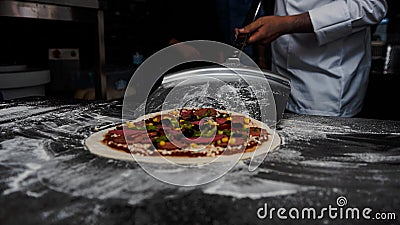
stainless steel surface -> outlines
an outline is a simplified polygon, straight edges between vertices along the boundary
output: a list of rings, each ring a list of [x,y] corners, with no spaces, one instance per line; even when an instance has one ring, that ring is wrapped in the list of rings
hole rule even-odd
[[[96,71],[98,75],[96,90],[96,96],[100,99],[107,99],[106,90],[105,57],[104,34],[104,12],[99,8],[99,4],[97,0],[60,0],[56,1],[48,0],[22,1],[0,0],[0,16],[7,17],[29,18],[34,19],[45,19],[59,21],[89,22],[96,26],[97,26],[97,33],[95,39],[97,42],[94,55],[97,58],[96,63]]]
[[[208,67],[184,71],[168,75],[164,79],[163,84],[175,83],[179,84],[186,79],[191,79],[197,76],[203,78],[209,77],[224,81],[224,82],[233,81],[234,86],[238,88],[240,92],[255,84],[261,84],[267,80],[271,90],[276,110],[276,118],[271,118],[279,123],[283,116],[284,111],[286,107],[287,101],[290,94],[290,80],[277,74],[264,70],[259,70],[254,68],[242,66],[240,63],[238,68],[231,69],[233,68],[217,67]],[[245,99],[256,98],[252,100],[256,103],[253,107],[248,106],[253,110],[257,109],[257,94],[255,93],[249,93],[242,96]],[[270,91],[268,90],[259,90],[262,88],[254,86],[250,88],[250,92],[254,90],[263,93]],[[236,78],[245,78],[244,82]],[[248,81],[255,82],[251,84],[245,82]],[[200,84],[194,84],[194,86],[198,86]],[[208,82],[212,82],[211,78]],[[201,94],[196,95],[201,97]],[[270,105],[273,102],[269,101]],[[241,76],[234,76],[238,74]],[[257,115],[257,112],[253,113]],[[246,95],[251,95],[251,97]]]
[[[42,19],[57,20],[66,21],[96,21],[93,19],[93,15],[96,15],[96,10],[86,8],[56,5],[39,3],[18,1],[4,0],[0,0],[0,16],[15,17],[29,18]]]
[[[3,65],[5,66],[0,66],[0,73],[9,72],[14,72],[23,71],[27,69],[27,65]]]
[[[27,70],[25,71],[0,73],[0,78],[1,82],[0,85],[0,89],[7,89],[16,88],[29,87],[47,84],[48,83],[50,82],[50,71],[48,70]]]
[[[92,8],[96,9],[99,8],[99,4],[97,0],[21,0],[19,1],[30,2],[45,3],[50,4],[67,6],[82,7],[88,8]]]
[[[45,96],[45,87],[50,81],[50,70],[42,70],[26,69],[26,70],[10,72],[4,72],[0,73],[0,100],[9,100],[27,97],[36,96]]]
[[[400,45],[388,45],[387,49],[386,58],[384,65],[384,74],[395,74],[400,72]]]

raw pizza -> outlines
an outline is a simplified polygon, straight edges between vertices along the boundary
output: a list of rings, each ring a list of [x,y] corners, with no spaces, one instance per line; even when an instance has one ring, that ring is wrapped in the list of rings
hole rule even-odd
[[[132,160],[159,163],[171,161],[178,163],[207,163],[215,160],[222,161],[251,158],[255,152],[257,155],[266,153],[280,144],[280,137],[265,124],[242,114],[209,108],[182,108],[154,113],[143,116],[133,121],[129,121],[122,125],[98,132],[90,136],[86,141],[86,145],[92,153],[115,159]]]

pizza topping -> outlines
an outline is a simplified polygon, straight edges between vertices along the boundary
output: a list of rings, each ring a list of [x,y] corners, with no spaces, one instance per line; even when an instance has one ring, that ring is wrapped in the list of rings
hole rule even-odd
[[[191,110],[183,109],[180,111],[180,115],[183,120],[187,120],[191,118],[193,115],[193,111]]]
[[[200,108],[193,112],[194,115],[197,116],[197,119],[200,119],[205,117],[217,115],[215,114],[217,113],[215,109],[211,108]]]
[[[170,142],[166,142],[162,141],[163,142],[158,143],[157,147],[160,149],[165,149],[170,150],[177,149],[178,147],[174,145],[174,144]]]
[[[251,127],[250,130],[250,135],[255,136],[260,136],[261,132],[261,129],[256,127]]]
[[[220,125],[221,124],[223,124],[228,121],[226,118],[216,118],[216,122]]]
[[[174,110],[166,114],[157,115],[141,121],[133,122],[126,122],[124,126],[119,126],[114,130],[110,130],[104,137],[104,143],[113,148],[127,152],[131,152],[128,148],[128,144],[132,145],[132,153],[150,156],[155,156],[155,150],[162,155],[195,157],[202,156],[215,156],[223,153],[232,154],[247,151],[268,139],[268,132],[264,129],[259,127],[247,117],[239,115],[231,115],[226,112],[218,111],[212,108],[200,108],[198,109],[186,109]]]

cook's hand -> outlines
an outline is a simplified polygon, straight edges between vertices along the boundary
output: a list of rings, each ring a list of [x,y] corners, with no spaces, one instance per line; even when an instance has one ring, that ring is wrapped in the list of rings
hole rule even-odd
[[[312,23],[310,17],[308,13],[304,13],[299,15],[287,16],[268,16],[262,17],[258,19],[252,23],[241,29],[235,28],[235,35],[244,34],[251,34],[247,42],[250,44],[257,42],[264,44],[270,43],[282,35],[292,33],[306,33],[313,32],[313,28]]]
[[[252,23],[241,29],[235,28],[235,35],[244,34],[251,34],[248,39],[248,43],[251,44],[257,42],[261,42],[259,43],[265,44],[269,43],[285,33],[284,24],[286,24],[285,17],[273,16],[266,16],[258,19]]]

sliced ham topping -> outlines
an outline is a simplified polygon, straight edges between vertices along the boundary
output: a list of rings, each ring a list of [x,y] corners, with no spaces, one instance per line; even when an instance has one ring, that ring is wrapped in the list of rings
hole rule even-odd
[[[231,129],[231,124],[229,123],[223,123],[225,124],[221,124],[218,126],[218,130],[223,130],[227,129],[227,130]]]
[[[196,125],[198,125],[196,126],[200,125],[200,121],[194,121],[189,123],[192,123],[190,124]]]
[[[192,114],[193,112],[194,111],[190,110],[183,109],[180,113],[181,116],[184,116]]]
[[[138,135],[133,135],[130,137],[128,137],[127,142],[130,143],[134,143],[149,144],[151,143],[150,136],[149,138],[148,134],[142,134]]]
[[[218,124],[223,124],[228,121],[227,120],[226,118],[225,118],[217,118],[215,119]]]
[[[180,151],[182,150],[189,149],[192,144],[208,145],[209,144],[224,148],[228,146],[237,146],[234,148],[227,148],[228,154],[232,154],[238,150],[238,146],[242,146],[248,148],[257,145],[257,141],[264,141],[268,139],[268,134],[267,130],[256,127],[249,127],[249,123],[250,119],[244,116],[219,113],[220,117],[216,118],[217,110],[210,108],[202,108],[198,109],[183,109],[175,112],[148,118],[146,120],[119,126],[114,130],[108,131],[103,141],[110,146],[128,152],[130,152],[126,144],[153,144],[164,155],[171,155],[175,156],[188,154],[190,156],[199,156],[200,153],[186,153],[191,151]],[[217,132],[214,137],[196,137],[200,134],[200,130],[209,136],[210,131]],[[206,117],[210,117],[219,125],[200,120]],[[248,136],[249,134],[257,139],[251,141]],[[171,122],[171,118],[178,120],[180,128],[175,120]],[[209,154],[204,152],[200,154],[206,155]],[[231,133],[231,137],[226,135]],[[148,154],[143,151],[142,154]],[[186,137],[182,139],[182,135]]]
[[[180,112],[180,117],[181,115],[182,119],[186,119],[190,118],[193,114],[193,111],[191,110],[183,110]]]
[[[240,116],[233,116],[231,117],[232,119],[232,124],[241,124],[241,125],[245,124],[244,118],[246,117]]]
[[[192,138],[188,138],[191,139],[193,143],[211,143],[211,142],[219,140],[223,138],[224,137],[226,137],[226,135],[217,135],[214,137],[204,137]]]
[[[122,144],[126,144],[126,142],[124,136],[121,136],[113,138],[112,139],[113,142]]]
[[[211,108],[201,108],[197,110],[194,113],[194,115],[201,117],[206,116],[213,116],[217,114],[215,113],[217,113],[215,109]]]
[[[109,134],[126,135],[132,135],[136,134],[147,133],[147,130],[112,130],[108,131]]]
[[[220,140],[221,139],[228,136],[224,135],[217,135],[214,137],[214,141]]]

